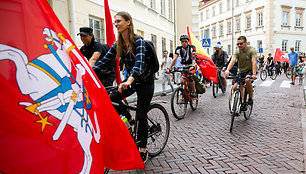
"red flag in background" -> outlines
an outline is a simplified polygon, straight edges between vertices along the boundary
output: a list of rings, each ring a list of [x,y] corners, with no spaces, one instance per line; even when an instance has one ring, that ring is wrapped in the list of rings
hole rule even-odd
[[[189,29],[189,27],[187,27],[187,32],[191,40],[188,42],[196,47],[196,54],[197,56],[196,61],[198,66],[199,66],[202,73],[207,79],[216,83],[218,83],[217,74],[217,69],[212,60],[209,56],[205,51],[201,45],[197,40]]]
[[[106,36],[107,44],[108,44],[110,48],[116,40],[115,35],[113,30],[113,26],[112,19],[108,3],[108,0],[104,0],[105,14],[106,32]],[[119,65],[120,63],[119,58],[116,58],[115,76],[116,82],[118,84],[120,84],[122,80],[121,79]]]
[[[282,52],[278,47],[275,52],[274,61],[279,62],[288,62],[289,64],[289,58],[284,54],[286,53]]]
[[[73,42],[68,33],[64,28],[46,1],[38,0],[27,1],[21,0],[0,0],[0,22],[5,25],[0,26],[0,99],[1,111],[0,134],[0,173],[80,173],[84,174],[93,173],[104,173],[104,167],[121,170],[144,168],[139,152],[125,125],[122,121],[113,107],[107,93],[99,80]],[[104,159],[111,160],[111,164],[104,165]]]

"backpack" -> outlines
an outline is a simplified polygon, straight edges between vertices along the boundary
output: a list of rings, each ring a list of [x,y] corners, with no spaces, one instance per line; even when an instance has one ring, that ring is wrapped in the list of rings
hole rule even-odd
[[[148,66],[150,68],[151,74],[154,74],[159,71],[159,63],[155,48],[153,42],[152,42],[148,40],[144,40],[145,42],[146,51],[145,56],[149,61]]]

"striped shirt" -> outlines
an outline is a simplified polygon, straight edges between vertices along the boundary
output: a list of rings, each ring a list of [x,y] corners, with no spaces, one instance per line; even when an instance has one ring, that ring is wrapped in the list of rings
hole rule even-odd
[[[135,78],[135,83],[143,83],[150,74],[150,70],[148,66],[147,67],[147,62],[149,62],[145,57],[145,49],[146,51],[145,45],[145,41],[140,37],[135,37],[135,43],[134,48],[135,58],[131,52],[125,53],[123,53],[121,57],[121,61],[125,64],[125,67],[128,73],[128,76],[131,76]],[[116,58],[116,42],[115,42],[110,49],[106,55],[96,63],[93,67],[94,71],[98,71],[106,64],[112,60]]]

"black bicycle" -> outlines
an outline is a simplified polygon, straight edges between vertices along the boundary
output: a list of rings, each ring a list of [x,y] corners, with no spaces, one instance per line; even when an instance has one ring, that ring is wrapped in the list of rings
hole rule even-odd
[[[195,95],[197,95],[195,97],[191,97],[191,92],[192,90],[190,84],[187,79],[190,78],[192,78],[192,74],[189,70],[190,67],[186,67],[178,68],[173,71],[170,72],[172,73],[177,72],[181,72],[182,74],[182,80],[178,85],[180,86],[174,90],[171,97],[171,109],[174,116],[176,118],[179,120],[183,119],[187,112],[187,104],[190,103],[190,108],[191,106],[192,110],[196,110],[198,105],[198,96],[197,92]]]
[[[217,73],[218,83],[214,83],[213,81],[213,85],[212,89],[214,98],[216,98],[218,95],[218,89],[220,88],[223,94],[224,92],[225,94],[225,89],[226,85],[225,87],[222,82],[222,78],[224,78],[224,70],[223,72],[222,67],[218,67],[217,69]]]
[[[169,137],[170,129],[170,122],[168,114],[165,108],[160,104],[158,103],[165,103],[167,102],[161,100],[157,100],[155,101],[151,101],[147,114],[148,126],[148,130],[147,149],[149,156],[152,157],[159,155],[165,147],[167,143]],[[131,134],[137,146],[138,147],[139,147],[140,141],[138,138],[137,131],[138,121],[135,117],[136,114],[133,114],[133,119],[135,120],[135,124],[132,127]],[[126,109],[131,113],[131,111],[137,112],[137,106],[132,106],[128,105],[127,101],[123,101],[125,102],[118,104],[120,103],[112,102],[112,106],[117,106],[121,108]],[[106,87],[107,92],[110,93],[118,89],[118,87]],[[105,173],[108,173],[109,169],[105,169]]]
[[[268,75],[269,75],[272,80],[275,80],[278,75],[276,72],[276,68],[274,66],[272,70],[268,67],[268,65],[264,67],[260,72],[260,77],[262,81],[265,81]]]
[[[245,118],[247,121],[250,117],[252,112],[253,106],[253,104],[249,104],[247,101],[247,96],[248,94],[246,88],[245,80],[248,78],[251,80],[253,88],[253,95],[254,93],[254,88],[253,81],[252,77],[249,77],[243,78],[239,76],[238,77],[238,83],[237,90],[235,91],[233,91],[233,87],[231,90],[229,96],[229,108],[231,115],[231,121],[230,128],[230,132],[232,132],[233,126],[234,121],[235,117],[240,116],[241,112],[243,112]],[[244,96],[242,99],[242,92],[244,92]],[[232,76],[228,78],[231,79],[235,78]]]

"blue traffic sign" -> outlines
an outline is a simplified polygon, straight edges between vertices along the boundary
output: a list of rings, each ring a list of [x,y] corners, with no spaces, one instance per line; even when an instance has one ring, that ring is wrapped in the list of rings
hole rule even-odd
[[[263,53],[263,48],[259,48],[259,53]]]
[[[202,47],[210,47],[211,43],[211,39],[203,39],[202,42]]]

